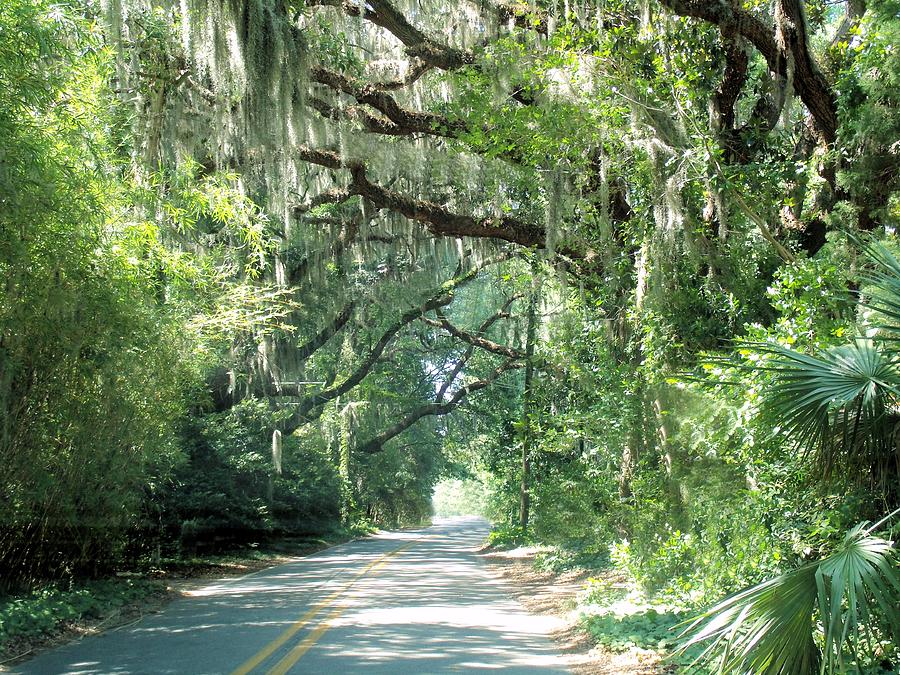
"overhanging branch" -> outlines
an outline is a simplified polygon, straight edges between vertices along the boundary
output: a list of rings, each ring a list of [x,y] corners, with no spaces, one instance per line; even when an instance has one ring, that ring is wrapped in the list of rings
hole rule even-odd
[[[837,123],[837,111],[835,98],[830,86],[810,53],[804,11],[799,0],[777,0],[775,17],[776,30],[739,5],[719,0],[661,0],[663,5],[679,16],[698,18],[717,26],[726,40],[738,35],[744,37],[763,55],[771,72],[778,78],[787,79],[789,62],[793,69],[793,85],[810,113],[820,140],[827,145],[833,143],[836,137]]]
[[[381,357],[385,350],[402,328],[411,323],[425,313],[450,304],[457,289],[475,279],[482,269],[510,258],[510,254],[501,254],[463,273],[459,273],[452,279],[446,282],[430,297],[419,306],[406,310],[386,328],[377,342],[346,379],[339,383],[302,399],[296,406],[289,419],[284,422],[281,429],[283,433],[290,433],[319,416],[325,404],[348,392],[361,383]]]
[[[344,194],[348,197],[354,195],[365,197],[377,208],[390,210],[416,222],[422,223],[433,235],[458,237],[493,238],[528,247],[544,248],[546,237],[544,227],[512,216],[502,216],[494,218],[477,218],[473,216],[455,213],[440,205],[426,200],[416,199],[374,183],[368,179],[365,165],[359,160],[345,160],[335,151],[311,148],[304,146],[298,150],[301,159],[332,169],[348,169],[352,181]],[[558,246],[556,251],[571,258],[581,258],[583,254],[570,246]]]
[[[518,350],[489,340],[479,335],[465,331],[453,325],[439,308],[436,312],[439,319],[431,319],[425,316],[420,317],[420,321],[434,327],[439,328],[444,330],[454,337],[475,347],[491,353],[497,354],[512,359],[520,359],[524,358],[524,354]]]
[[[430,403],[416,408],[399,421],[371,439],[355,447],[354,452],[360,453],[373,454],[382,450],[385,443],[410,427],[416,422],[426,416],[442,416],[450,413],[471,393],[488,387],[504,373],[523,366],[521,362],[510,360],[500,365],[485,378],[471,383],[457,390],[450,399],[442,403]]]
[[[448,137],[455,137],[466,128],[462,123],[437,114],[412,110],[399,105],[391,95],[378,87],[363,83],[335,71],[317,66],[310,68],[310,80],[351,96],[360,103],[372,107],[387,118],[394,126],[390,127],[376,117],[362,114],[357,109],[355,113],[362,122],[378,133],[390,133],[396,135],[419,133]],[[314,99],[311,104],[324,114],[333,118],[337,109]]]
[[[466,350],[449,374],[445,378],[444,382],[436,393],[435,398],[436,403],[442,402],[447,392],[454,383],[459,375],[474,352],[475,346],[470,343]],[[514,301],[522,297],[522,294],[513,294],[504,304],[499,310],[485,320],[476,331],[476,335],[481,336],[485,335],[490,328],[501,318],[507,318],[511,315],[507,312]]]
[[[363,18],[383,28],[396,37],[406,48],[406,53],[414,59],[419,60],[434,68],[447,71],[456,69],[475,63],[475,55],[471,52],[454,48],[430,38],[410,23],[402,13],[386,0],[368,0],[364,3],[353,0],[307,0],[306,6],[328,6],[340,9],[349,16]]]

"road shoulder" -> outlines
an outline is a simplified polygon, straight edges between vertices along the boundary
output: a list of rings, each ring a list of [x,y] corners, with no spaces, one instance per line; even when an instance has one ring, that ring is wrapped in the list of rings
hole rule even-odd
[[[632,650],[622,653],[611,652],[595,645],[587,631],[580,626],[577,600],[593,572],[585,570],[568,570],[560,573],[534,569],[535,557],[540,549],[536,547],[521,547],[506,551],[483,550],[478,554],[490,571],[507,585],[516,599],[531,613],[555,619],[550,635],[565,659],[567,667],[576,675],[655,675],[665,672],[658,654],[641,650]]]
[[[306,540],[302,546],[288,547],[288,551],[274,550],[270,552],[254,550],[184,560],[144,573],[123,573],[101,580],[101,583],[124,586],[137,582],[144,590],[135,597],[115,602],[97,602],[86,614],[73,618],[62,618],[53,625],[36,633],[11,635],[0,643],[0,672],[7,672],[11,667],[29,660],[43,652],[79,641],[89,636],[125,629],[152,615],[162,612],[172,601],[190,596],[192,592],[217,581],[238,578],[291,562],[352,540],[350,535],[327,540]],[[15,603],[16,597],[4,599],[8,603]],[[61,593],[60,601],[66,603],[65,593]],[[90,588],[91,582],[86,582],[86,588]]]

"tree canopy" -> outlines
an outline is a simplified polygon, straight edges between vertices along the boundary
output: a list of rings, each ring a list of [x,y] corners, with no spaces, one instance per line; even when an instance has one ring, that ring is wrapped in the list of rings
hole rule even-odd
[[[856,523],[880,520],[898,506],[896,229],[900,222],[900,21],[894,0],[723,2],[716,0],[568,1],[292,0],[6,0],[0,7],[0,484],[0,563],[6,584],[105,571],[125,560],[357,524],[400,525],[428,518],[433,487],[442,479],[476,481],[489,517],[525,534],[608,554],[643,588],[701,606],[767,578],[809,581],[860,542],[894,556]],[[845,663],[832,625],[820,658],[782,663]],[[732,669],[771,659],[747,651]],[[887,634],[883,617],[872,624],[876,641]],[[801,632],[814,634],[810,603]],[[740,618],[744,605],[719,605]]]

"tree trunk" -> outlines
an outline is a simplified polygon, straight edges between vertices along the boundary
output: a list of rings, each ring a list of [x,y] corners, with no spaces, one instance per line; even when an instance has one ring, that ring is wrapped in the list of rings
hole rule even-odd
[[[533,360],[535,342],[537,305],[540,293],[540,277],[535,276],[528,305],[525,352],[525,367],[523,395],[522,440],[519,522],[520,526],[524,532],[528,528],[530,513],[530,480],[531,466],[530,462],[533,442],[533,431],[532,418],[534,413],[533,380],[534,371]]]

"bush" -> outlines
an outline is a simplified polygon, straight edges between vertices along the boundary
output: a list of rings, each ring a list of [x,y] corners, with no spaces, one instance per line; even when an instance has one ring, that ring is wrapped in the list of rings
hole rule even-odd
[[[600,551],[595,545],[578,543],[568,546],[555,546],[545,551],[541,551],[536,555],[534,564],[535,568],[556,573],[567,570],[574,569],[600,570],[607,568],[610,564],[610,555],[605,546]]]
[[[524,530],[519,525],[499,524],[494,526],[487,540],[487,547],[494,549],[505,550],[527,545],[534,543],[534,538],[532,534]]]
[[[33,591],[26,595],[0,598],[0,653],[4,650],[8,642],[15,638],[31,638],[50,633],[65,622],[100,618],[127,604],[165,591],[165,583],[161,581],[140,579],[116,579],[91,582],[66,588],[60,585],[53,585]]]

